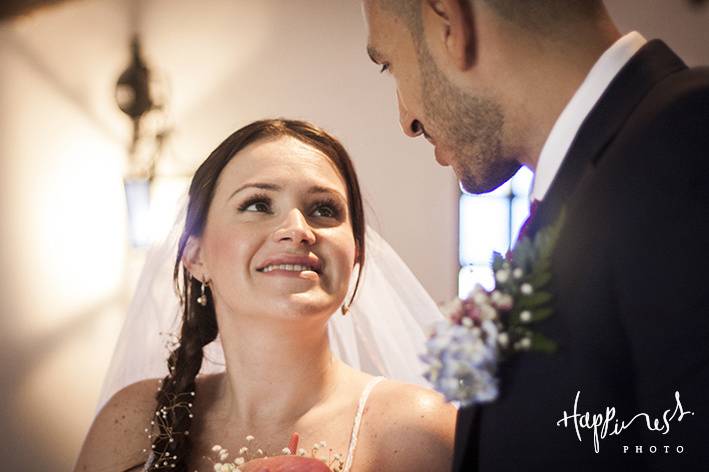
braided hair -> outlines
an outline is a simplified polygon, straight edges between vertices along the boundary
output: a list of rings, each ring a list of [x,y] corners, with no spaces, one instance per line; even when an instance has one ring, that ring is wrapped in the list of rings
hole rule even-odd
[[[363,266],[365,253],[365,232],[364,213],[359,184],[350,158],[343,146],[333,137],[316,126],[303,121],[279,119],[268,119],[254,122],[236,131],[220,144],[198,168],[191,182],[185,226],[180,239],[172,278],[182,306],[182,323],[179,341],[168,358],[169,374],[163,379],[156,396],[157,406],[152,420],[153,430],[149,437],[152,441],[152,450],[147,465],[149,471],[166,471],[187,472],[192,444],[189,433],[193,417],[192,407],[197,390],[196,379],[202,365],[204,347],[215,339],[218,333],[218,326],[211,291],[200,281],[192,277],[181,263],[188,240],[191,236],[199,237],[204,229],[209,208],[214,195],[218,178],[224,168],[237,152],[254,142],[286,136],[293,137],[325,154],[332,162],[347,184],[348,202],[352,229],[357,250],[358,276],[350,303],[356,294]],[[203,286],[206,294],[206,304],[199,303],[196,298],[202,295]]]

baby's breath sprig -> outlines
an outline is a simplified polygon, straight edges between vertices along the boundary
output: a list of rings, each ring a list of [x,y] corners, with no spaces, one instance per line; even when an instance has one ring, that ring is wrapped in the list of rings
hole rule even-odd
[[[149,466],[148,469],[152,471],[152,467],[168,468],[176,468],[176,463],[177,455],[173,454],[171,455],[169,451],[156,451],[154,441],[159,440],[164,443],[172,443],[179,434],[186,436],[189,435],[189,431],[176,431],[172,425],[175,424],[175,417],[179,409],[184,409],[189,417],[193,419],[193,413],[192,411],[195,392],[191,392],[171,393],[167,393],[168,398],[168,402],[158,410],[157,410],[148,427],[144,430],[149,440],[153,443],[150,451],[143,449],[143,453],[151,453],[148,462]],[[158,391],[162,390],[162,379],[158,381]]]

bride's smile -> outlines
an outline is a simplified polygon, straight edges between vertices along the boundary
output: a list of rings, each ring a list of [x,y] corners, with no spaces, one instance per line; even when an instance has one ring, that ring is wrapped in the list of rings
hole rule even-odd
[[[321,267],[319,259],[313,254],[305,254],[301,255],[285,253],[280,255],[270,256],[257,270],[258,272],[280,276],[300,277],[312,280],[318,280]]]

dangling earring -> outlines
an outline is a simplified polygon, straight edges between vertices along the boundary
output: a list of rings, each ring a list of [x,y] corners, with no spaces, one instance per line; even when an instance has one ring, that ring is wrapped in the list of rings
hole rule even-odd
[[[341,307],[341,312],[342,316],[346,316],[349,311],[349,305],[345,303]]]
[[[201,286],[201,294],[197,299],[197,304],[198,302],[201,306],[205,306],[207,305],[207,301],[206,290],[207,285],[205,281],[202,281]]]

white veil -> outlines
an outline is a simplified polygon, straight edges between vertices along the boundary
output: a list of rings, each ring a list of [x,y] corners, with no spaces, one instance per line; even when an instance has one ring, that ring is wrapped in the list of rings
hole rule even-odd
[[[335,355],[352,367],[369,373],[407,382],[431,386],[422,376],[423,368],[418,356],[423,350],[429,327],[443,318],[437,306],[410,270],[391,247],[370,227],[366,228],[366,259],[358,292],[347,316],[341,316],[339,310],[331,316],[328,329],[331,349]],[[99,409],[119,390],[137,381],[150,378],[161,378],[167,375],[167,360],[170,344],[175,341],[180,327],[180,308],[172,277],[178,242],[186,211],[184,206],[180,218],[167,238],[149,250],[105,379],[99,401]],[[225,369],[220,339],[218,337],[204,349],[204,359],[200,373],[216,373]]]

